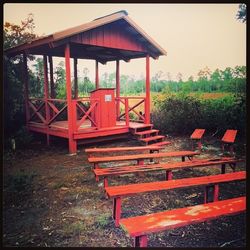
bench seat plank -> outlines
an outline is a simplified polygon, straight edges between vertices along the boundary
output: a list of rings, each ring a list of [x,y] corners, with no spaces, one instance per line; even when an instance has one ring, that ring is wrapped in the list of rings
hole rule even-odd
[[[105,162],[120,161],[131,160],[150,159],[156,158],[173,157],[181,157],[198,155],[200,154],[199,152],[189,151],[176,151],[172,152],[157,153],[151,154],[144,154],[126,155],[106,157],[89,157],[88,160],[91,163],[98,163]]]
[[[147,215],[121,219],[120,222],[121,227],[131,236],[134,237],[144,235],[151,233],[180,227],[191,224],[198,223],[208,220],[217,218],[224,215],[233,215],[242,212],[246,211],[246,197],[240,197],[236,198],[220,201],[199,205],[171,210]]]
[[[144,183],[126,185],[118,186],[105,187],[105,190],[109,198],[113,198],[117,197],[133,195],[141,193],[148,192],[166,190],[184,187],[203,185],[214,184],[233,181],[240,180],[244,180],[246,177],[246,171],[241,171],[237,172],[207,176],[189,178],[172,180],[156,182]]]
[[[136,151],[153,150],[157,150],[162,149],[165,147],[157,146],[140,146],[136,147],[122,147],[104,148],[91,148],[85,149],[85,152],[88,153],[99,153],[114,152],[131,151]]]
[[[228,164],[243,161],[242,159],[226,158],[222,158],[220,159],[209,159],[195,160],[186,162],[177,162],[169,163],[153,164],[143,165],[121,166],[116,166],[107,168],[103,168],[95,169],[93,170],[96,176],[100,177],[102,176],[106,176],[119,175],[133,173],[149,171],[169,170],[173,170],[191,167],[198,167],[207,166],[218,165],[228,163]]]

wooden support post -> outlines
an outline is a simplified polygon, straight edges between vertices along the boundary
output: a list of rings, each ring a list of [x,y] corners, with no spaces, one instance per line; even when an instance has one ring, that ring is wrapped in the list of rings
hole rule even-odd
[[[29,104],[29,92],[28,75],[28,71],[27,60],[27,56],[25,52],[23,55],[23,65],[22,72],[24,84],[24,90],[25,106],[26,123],[26,125],[27,125],[30,119]]]
[[[213,187],[213,199],[214,203],[216,201],[218,201],[219,197],[219,185],[217,184],[216,183]]]
[[[96,75],[95,73],[95,79],[96,89],[100,88],[99,87],[99,74],[98,61],[96,61],[96,73],[95,71]]]
[[[145,87],[146,91],[145,108],[145,119],[144,123],[147,124],[151,123],[150,122],[150,60],[149,55],[147,55],[146,60],[146,85]]]
[[[74,98],[77,99],[78,99],[78,82],[77,67],[77,62],[78,64],[77,59],[78,58],[74,58]]]
[[[225,174],[226,170],[226,164],[222,164],[221,167],[221,174]]]
[[[125,98],[125,114],[126,126],[129,126],[129,111],[128,102],[128,98]]]
[[[140,236],[136,236],[134,242],[134,247],[147,247],[147,243],[148,239],[147,240],[147,235],[142,235]]]
[[[65,57],[66,77],[66,87],[67,101],[68,109],[67,107],[68,115],[68,129],[69,149],[69,153],[72,154],[76,154],[77,148],[76,140],[74,140],[73,135],[74,131],[73,130],[73,128],[77,126],[74,126],[73,123],[76,123],[76,114],[73,114],[73,106],[72,99],[71,82],[70,63],[70,46],[68,43],[65,48]]]
[[[50,77],[50,84],[51,92],[50,94],[51,98],[56,98],[55,88],[53,74],[53,60],[52,56],[49,56],[49,61]]]
[[[166,173],[166,180],[172,180],[173,176],[173,175],[171,170],[167,170]]]
[[[182,156],[182,162],[185,162],[185,156]]]
[[[113,218],[115,221],[115,226],[117,227],[119,226],[119,222],[121,215],[121,197],[116,197],[115,199],[114,197],[113,204]]]
[[[116,96],[117,100],[116,107],[116,116],[119,117],[120,113],[120,98],[119,100],[120,96],[120,67],[119,60],[117,60],[116,63]]]
[[[108,178],[106,177],[104,177],[104,188],[107,187],[108,187]]]
[[[49,129],[48,125],[50,118],[50,111],[48,101],[49,95],[49,91],[48,74],[48,65],[47,56],[45,55],[43,56],[44,74],[44,92],[45,110],[45,117],[46,123],[47,129],[46,127],[47,133],[46,132],[47,138],[47,145],[50,145],[50,140]]]

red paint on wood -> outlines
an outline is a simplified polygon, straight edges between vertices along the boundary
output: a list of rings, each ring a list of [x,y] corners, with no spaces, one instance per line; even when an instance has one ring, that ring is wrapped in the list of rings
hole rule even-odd
[[[99,162],[99,163],[103,162],[122,161],[132,160],[149,159],[156,158],[175,157],[193,156],[199,154],[198,152],[190,151],[176,151],[172,152],[157,153],[151,154],[145,154],[127,155],[118,156],[104,157],[89,157],[88,160],[90,163]]]
[[[68,129],[69,147],[69,151],[71,154],[76,153],[77,149],[76,141],[73,138],[73,128],[75,127],[72,123],[77,121],[75,120],[74,120],[76,116],[77,115],[73,114],[72,100],[71,82],[70,63],[70,46],[68,43],[65,48],[65,59],[66,77],[66,88],[68,111]]]
[[[146,60],[146,84],[145,88],[146,92],[145,109],[145,122],[143,123],[150,123],[150,60],[149,55],[147,55]]]
[[[95,79],[96,89],[100,88],[99,87],[99,72],[98,61],[96,61],[95,68]]]
[[[156,171],[160,171],[165,170],[169,171],[187,168],[202,167],[209,166],[213,166],[223,164],[230,164],[243,161],[244,160],[239,159],[235,159],[221,160],[212,161],[208,159],[209,160],[201,160],[189,162],[180,162],[168,163],[154,164],[138,166],[139,165],[125,166],[121,166],[105,168],[102,168],[94,170],[96,176],[100,176],[98,177],[105,176],[110,176],[128,174],[141,172]]]
[[[192,139],[201,139],[205,131],[205,129],[195,129],[191,136],[189,137]]]
[[[120,220],[120,225],[129,235],[133,237],[137,236],[144,235],[155,232],[160,232],[164,230],[168,230],[184,226],[218,218],[218,217],[228,215],[232,215],[246,211],[246,197],[239,197],[237,198],[220,201],[199,205],[171,210],[147,215],[123,219]]]
[[[77,67],[77,62],[78,64],[77,58],[74,58],[74,98],[77,99],[78,99],[78,82]]]
[[[132,195],[139,194],[146,192],[151,192],[179,188],[203,185],[222,183],[233,181],[245,180],[246,176],[246,171],[235,172],[231,173],[215,175],[190,178],[172,180],[166,181],[146,183],[135,184],[116,186],[109,187],[105,188],[107,193],[110,198],[117,197]]]
[[[229,143],[234,143],[237,133],[237,130],[227,130],[224,135],[222,139],[222,142]]]
[[[91,98],[91,104],[97,100],[98,100],[98,102],[97,106],[93,111],[92,115],[92,119],[94,120],[98,127],[98,128],[111,127],[116,126],[116,111],[114,94],[114,90],[113,88],[109,88],[103,89],[105,88],[100,88],[98,89],[93,91],[92,90],[90,100]]]
[[[120,94],[120,64],[118,59],[116,62],[116,97],[118,100],[116,104],[116,114],[118,118],[120,114],[120,100],[119,102]]]

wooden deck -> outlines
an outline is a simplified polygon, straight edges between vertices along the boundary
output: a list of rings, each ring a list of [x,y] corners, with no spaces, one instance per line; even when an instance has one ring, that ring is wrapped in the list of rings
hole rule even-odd
[[[126,126],[126,122],[124,121],[118,121],[116,122],[116,126],[111,127],[107,127],[99,129],[95,128],[96,127],[91,127],[91,121],[87,120],[79,127],[78,131],[74,133],[74,139],[82,139],[93,138],[103,136],[107,136],[112,135],[129,133],[131,128],[132,129],[142,128],[146,126],[145,125],[144,123],[134,122],[129,122],[129,126]],[[47,133],[51,135],[66,138],[68,138],[68,123],[67,119],[62,121],[58,121],[51,123],[49,126],[45,126],[47,125],[41,123],[29,122],[27,126],[30,131],[32,131],[42,133]],[[78,125],[79,121],[77,121]]]

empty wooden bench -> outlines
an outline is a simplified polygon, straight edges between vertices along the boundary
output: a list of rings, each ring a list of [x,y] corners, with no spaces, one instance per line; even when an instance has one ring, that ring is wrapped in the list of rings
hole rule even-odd
[[[243,159],[229,158],[224,157],[219,159],[206,159],[180,162],[176,162],[156,164],[141,165],[123,166],[118,166],[106,168],[97,168],[93,170],[95,175],[96,181],[99,181],[99,178],[102,177],[104,178],[104,187],[108,187],[108,177],[114,176],[118,176],[126,174],[134,174],[142,172],[162,171],[166,171],[166,180],[172,179],[172,171],[187,168],[214,166],[218,165],[221,166],[221,173],[225,173],[226,165],[227,164],[235,171],[236,167],[236,163],[244,161]]]
[[[175,151],[173,152],[165,152],[149,154],[143,154],[123,155],[106,157],[89,157],[88,160],[90,163],[94,163],[94,168],[98,168],[100,166],[97,164],[102,163],[112,162],[123,161],[137,161],[138,166],[139,165],[143,165],[144,164],[144,160],[148,159],[152,159],[170,157],[181,157],[183,162],[184,160],[185,162],[185,157],[189,157],[187,158],[192,159],[192,157],[199,154],[198,152],[190,151]]]
[[[136,152],[141,151],[141,152],[146,151],[150,152],[148,153],[159,152],[159,150],[165,148],[162,146],[157,146],[151,145],[153,146],[145,146],[127,147],[121,147],[103,148],[91,148],[85,149],[86,154],[87,152],[88,157],[92,157],[96,154],[105,153],[105,154],[109,153],[126,152],[132,151]]]
[[[204,202],[207,202],[208,198],[208,189],[213,188],[213,196],[214,201],[218,201],[219,189],[218,184],[227,182],[245,180],[247,172],[243,171],[236,172],[216,175],[191,178],[180,179],[165,181],[145,183],[116,186],[106,187],[105,189],[106,193],[109,198],[113,198],[113,218],[115,221],[115,225],[118,226],[121,215],[121,201],[122,197],[124,197],[141,194],[147,192],[152,192],[168,190],[179,188],[189,187],[196,186],[201,186],[201,185],[205,186],[205,193]]]
[[[182,208],[151,214],[129,218],[121,219],[120,224],[123,229],[130,237],[134,237],[134,247],[147,247],[147,234],[161,232],[165,230],[169,230],[181,227],[192,224],[200,223],[206,221],[218,218],[222,216],[228,216],[233,215],[244,212],[246,209],[246,196],[230,199],[213,202],[205,204]]]

